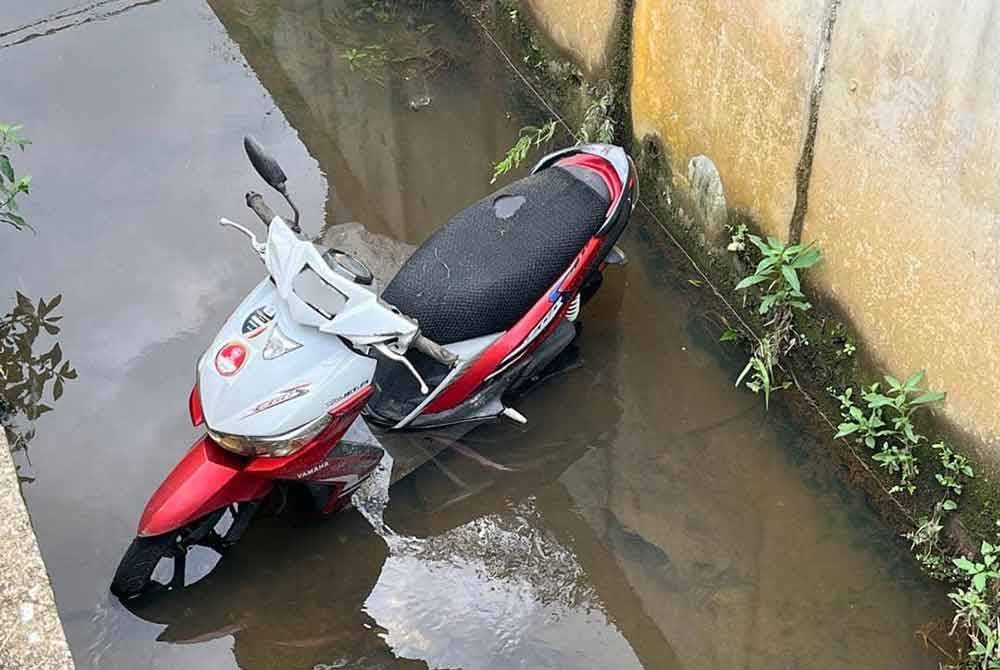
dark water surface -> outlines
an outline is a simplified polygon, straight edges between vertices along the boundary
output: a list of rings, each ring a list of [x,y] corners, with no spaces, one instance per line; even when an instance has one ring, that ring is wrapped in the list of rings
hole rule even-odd
[[[393,488],[384,521],[396,532],[383,539],[355,512],[317,524],[262,519],[211,576],[184,592],[131,614],[106,592],[147,496],[195,437],[185,411],[196,359],[231,309],[261,276],[261,269],[240,238],[214,225],[220,214],[250,223],[241,199],[245,189],[261,187],[241,154],[241,136],[252,132],[280,158],[310,229],[350,219],[407,244],[418,243],[455,211],[489,191],[489,166],[517,134],[508,73],[475,32],[440,2],[386,26],[356,14],[345,0],[159,0],[101,16],[0,50],[0,118],[24,121],[35,143],[18,163],[35,181],[24,211],[39,235],[0,230],[4,286],[36,297],[64,293],[62,347],[81,375],[39,425],[26,492],[78,667],[298,669],[369,668],[937,668],[937,661],[914,640],[914,630],[942,613],[942,595],[921,580],[911,561],[860,499],[825,471],[795,427],[764,414],[759,398],[732,388],[732,371],[668,271],[647,223],[638,217],[625,246],[633,259],[585,310],[579,368],[554,380],[518,405],[530,424],[485,426]],[[48,0],[0,13],[0,32],[77,4]],[[346,50],[389,41],[393,66],[367,68],[344,57]]]

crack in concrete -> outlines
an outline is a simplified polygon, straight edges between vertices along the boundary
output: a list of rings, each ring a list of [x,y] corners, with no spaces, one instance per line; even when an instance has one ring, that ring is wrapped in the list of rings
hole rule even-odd
[[[64,9],[29,23],[10,29],[0,31],[0,39],[16,36],[21,33],[25,34],[10,41],[0,42],[0,50],[24,44],[38,38],[56,34],[68,29],[111,18],[136,8],[156,4],[161,0],[100,0],[89,5]],[[107,5],[118,5],[107,10],[101,10]]]
[[[796,186],[796,197],[793,212],[789,223],[788,238],[790,244],[800,243],[805,218],[808,208],[808,194],[815,148],[815,140],[818,126],[820,107],[837,14],[841,0],[828,0],[825,10],[808,103],[808,112],[806,132],[795,174]]]

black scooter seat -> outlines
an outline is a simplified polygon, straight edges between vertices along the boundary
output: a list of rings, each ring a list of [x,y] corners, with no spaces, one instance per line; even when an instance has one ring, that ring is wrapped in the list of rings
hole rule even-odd
[[[423,335],[439,343],[446,344],[507,330],[516,323],[551,286],[603,223],[610,204],[609,194],[595,173],[579,167],[551,167],[508,185],[462,211],[429,238],[410,257],[383,292],[383,299],[417,321]]]

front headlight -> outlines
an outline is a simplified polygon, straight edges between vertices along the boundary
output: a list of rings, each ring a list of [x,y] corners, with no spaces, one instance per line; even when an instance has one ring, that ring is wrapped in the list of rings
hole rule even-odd
[[[254,457],[264,456],[273,457],[282,457],[291,455],[306,445],[319,435],[331,423],[332,415],[325,414],[312,422],[281,435],[269,437],[255,437],[234,435],[217,432],[209,428],[207,431],[210,437],[221,447],[229,451],[243,456]]]

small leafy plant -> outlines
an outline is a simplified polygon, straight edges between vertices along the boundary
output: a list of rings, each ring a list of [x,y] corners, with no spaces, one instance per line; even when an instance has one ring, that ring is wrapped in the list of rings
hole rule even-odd
[[[367,45],[357,48],[349,48],[340,55],[347,63],[351,72],[360,72],[364,79],[375,82],[380,85],[384,85],[385,79],[383,72],[388,62],[388,53],[383,45]]]
[[[539,127],[526,126],[519,131],[518,138],[514,145],[507,151],[503,159],[494,165],[493,176],[490,183],[495,183],[500,176],[516,168],[526,159],[528,154],[533,147],[538,147],[549,142],[555,134],[556,120],[551,120]]]
[[[744,253],[748,239],[759,251],[762,256],[753,273],[741,280],[736,286],[736,290],[745,291],[754,286],[761,287],[761,299],[758,309],[759,314],[767,317],[764,336],[758,339],[748,362],[736,381],[736,387],[746,380],[746,387],[756,393],[763,393],[767,409],[772,391],[789,387],[789,383],[776,381],[775,371],[780,359],[799,343],[808,344],[803,337],[794,335],[793,324],[794,310],[804,312],[812,307],[801,291],[799,272],[812,267],[822,259],[819,250],[810,245],[793,244],[787,245],[776,238],[748,234],[746,224],[730,227],[731,241],[727,249],[736,253]],[[731,335],[723,334],[724,339],[736,339]]]
[[[889,491],[894,492],[904,490],[912,495],[915,491],[915,479],[919,472],[918,463],[913,453],[913,448],[926,439],[917,433],[912,420],[914,413],[920,409],[945,398],[945,393],[919,389],[925,377],[925,370],[920,370],[903,382],[890,375],[884,376],[885,386],[878,382],[863,388],[860,394],[860,404],[856,404],[850,387],[837,397],[841,405],[842,421],[834,438],[844,438],[852,436],[868,448],[875,451],[874,460],[891,473],[900,475],[900,483]]]
[[[916,557],[928,574],[935,578],[943,581],[955,579],[958,575],[956,569],[946,555],[940,541],[940,534],[944,526],[943,521],[944,515],[958,509],[958,500],[963,493],[965,481],[974,477],[974,471],[966,458],[958,454],[943,442],[937,442],[931,446],[937,454],[942,470],[934,476],[944,490],[944,496],[935,504],[930,516],[921,517],[915,530],[905,536],[910,540]]]
[[[1000,578],[1000,547],[985,541],[981,543],[979,560],[973,560],[964,556],[952,560],[964,584],[947,595],[956,608],[951,634],[960,628],[965,632],[969,642],[968,656],[974,667],[983,670],[1000,670],[1000,617],[997,610],[997,583]]]
[[[974,478],[974,472],[968,460],[963,456],[954,452],[950,447],[943,442],[937,442],[931,446],[938,454],[940,463],[944,471],[935,475],[936,480],[946,490],[946,495],[960,497],[964,486],[963,478]]]
[[[579,132],[580,138],[579,143],[588,143],[592,142],[605,143],[610,143],[614,140],[615,132],[614,123],[610,116],[610,112],[614,99],[614,90],[609,81],[603,81],[600,85],[588,86],[588,93],[592,96],[592,101],[584,113],[584,118]]]
[[[16,147],[22,150],[31,142],[20,134],[22,125],[12,125],[0,123],[0,223],[8,224],[18,230],[26,228],[32,229],[18,213],[18,205],[17,198],[22,194],[29,195],[31,176],[16,176],[11,158],[11,150]]]
[[[915,530],[905,535],[911,542],[911,547],[916,557],[926,572],[933,577],[940,580],[946,580],[952,578],[954,570],[947,558],[941,543],[940,534],[944,527],[943,518],[946,512],[954,510],[956,506],[953,501],[946,499],[936,503],[930,516],[921,517]]]
[[[746,277],[737,284],[736,290],[746,290],[752,286],[766,284],[758,313],[763,315],[786,306],[802,311],[810,310],[811,306],[802,292],[798,272],[813,266],[821,259],[820,251],[811,245],[805,246],[799,244],[787,245],[774,237],[761,238],[755,235],[746,236],[759,250],[763,257],[752,274]]]
[[[896,445],[886,442],[880,451],[873,455],[873,459],[889,472],[900,476],[900,484],[891,488],[890,492],[906,491],[912,495],[916,490],[915,481],[920,472],[918,462],[913,453],[912,449],[905,446]]]
[[[748,362],[736,380],[735,386],[739,386],[746,379],[746,387],[754,393],[763,393],[765,401],[765,408],[769,410],[769,401],[772,393],[776,390],[788,388],[789,382],[777,383],[774,378],[773,371],[776,363],[775,356],[775,350],[770,339],[764,338],[755,349]]]

